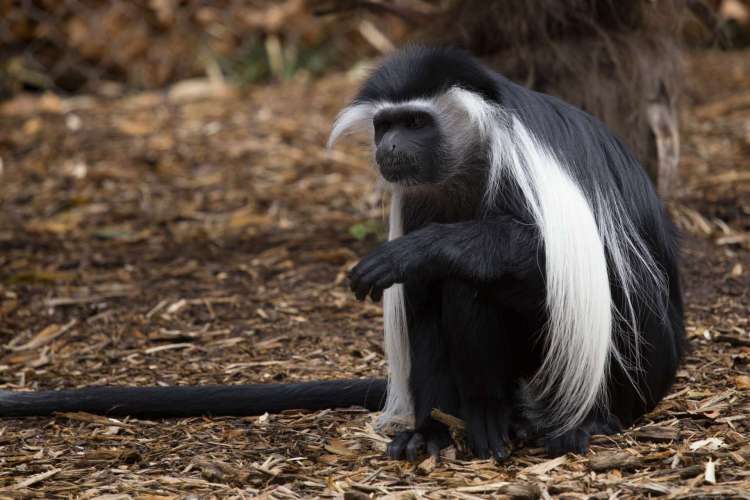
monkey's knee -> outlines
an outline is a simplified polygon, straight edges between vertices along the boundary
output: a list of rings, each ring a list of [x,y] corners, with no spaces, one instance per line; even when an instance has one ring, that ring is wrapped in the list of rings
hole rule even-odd
[[[466,280],[453,278],[455,279],[444,280],[442,291],[443,313],[446,310],[454,310],[458,314],[468,314],[472,312],[477,312],[485,306],[484,302],[489,298],[480,285],[471,282]]]
[[[452,279],[444,283],[442,295],[442,325],[449,337],[454,333],[463,332],[471,332],[481,334],[496,327],[495,307],[493,307],[492,298],[481,286],[464,280]]]

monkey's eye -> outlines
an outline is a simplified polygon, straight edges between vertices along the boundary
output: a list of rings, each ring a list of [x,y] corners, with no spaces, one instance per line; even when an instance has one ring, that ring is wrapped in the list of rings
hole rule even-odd
[[[418,114],[411,114],[405,121],[405,127],[409,129],[419,129],[424,128],[428,124],[428,120],[424,115]]]
[[[380,118],[376,118],[373,123],[376,133],[384,133],[390,129],[391,123],[386,119]]]

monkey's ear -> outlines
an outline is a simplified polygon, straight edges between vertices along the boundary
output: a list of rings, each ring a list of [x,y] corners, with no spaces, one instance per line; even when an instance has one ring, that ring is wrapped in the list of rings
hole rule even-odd
[[[372,132],[372,119],[375,113],[376,106],[372,103],[366,102],[355,102],[341,111],[335,121],[327,143],[327,148],[332,148],[336,141],[343,135],[359,132]]]

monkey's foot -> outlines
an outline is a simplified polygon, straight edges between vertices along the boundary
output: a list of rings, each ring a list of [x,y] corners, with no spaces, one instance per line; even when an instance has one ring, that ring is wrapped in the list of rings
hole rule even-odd
[[[563,455],[569,452],[573,453],[584,454],[588,451],[590,439],[591,435],[584,425],[568,431],[561,435],[552,437],[546,437],[544,440],[544,447],[548,456],[555,457]]]
[[[450,435],[447,428],[441,427],[439,428],[430,428],[417,431],[411,430],[398,433],[389,444],[386,451],[387,456],[394,459],[405,459],[413,462],[426,452],[433,457],[439,457],[440,451],[449,445],[451,441]]]
[[[588,451],[591,436],[596,434],[609,435],[619,433],[622,429],[619,419],[612,415],[594,417],[580,426],[573,429],[559,436],[545,438],[543,443],[547,454],[551,457],[559,456],[569,452],[575,453],[584,454]]]
[[[475,402],[464,408],[463,412],[466,425],[466,438],[468,446],[476,457],[482,459],[493,458],[497,461],[502,461],[508,458],[512,451],[510,435],[511,423],[511,406],[503,403],[498,400],[486,400],[479,402]]]

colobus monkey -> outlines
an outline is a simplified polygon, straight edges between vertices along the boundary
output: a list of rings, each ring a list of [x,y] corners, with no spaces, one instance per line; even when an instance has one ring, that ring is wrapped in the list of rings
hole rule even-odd
[[[358,299],[384,297],[385,348],[389,363],[387,385],[383,379],[271,385],[139,388],[107,387],[25,393],[0,391],[0,416],[36,415],[75,410],[132,416],[248,415],[292,409],[323,409],[359,404],[375,411],[384,407],[380,427],[406,426],[387,447],[390,457],[415,459],[423,450],[435,455],[450,442],[449,429],[429,416],[435,407],[465,420],[468,445],[477,457],[507,458],[512,440],[526,436],[541,439],[550,454],[586,450],[591,433],[615,433],[654,407],[670,387],[683,349],[684,336],[675,232],[642,167],[601,122],[559,100],[515,85],[460,50],[410,47],[391,56],[369,78],[352,104],[340,113],[329,140],[331,146],[342,134],[361,130],[371,134],[377,170],[391,193],[390,238],[350,271],[351,287]]]
[[[434,455],[450,441],[446,427],[430,418],[433,407],[464,418],[468,444],[477,457],[506,458],[512,438],[526,433],[540,437],[550,454],[586,450],[591,433],[615,433],[652,409],[671,386],[683,348],[684,336],[676,233],[643,168],[599,120],[555,98],[528,90],[487,69],[463,51],[438,48],[408,48],[389,58],[366,82],[354,102],[340,113],[331,135],[331,144],[342,134],[363,129],[373,137],[374,158],[385,186],[391,191],[389,240],[361,261],[351,272],[351,288],[359,299],[384,297],[385,346],[389,364],[387,402],[380,423],[408,425],[388,446],[389,456],[412,458],[424,447]]]

